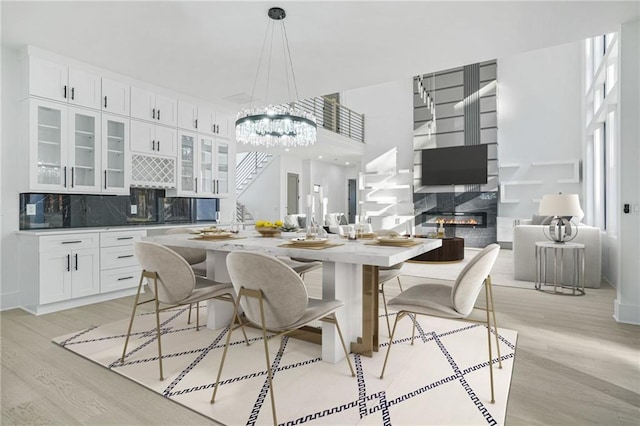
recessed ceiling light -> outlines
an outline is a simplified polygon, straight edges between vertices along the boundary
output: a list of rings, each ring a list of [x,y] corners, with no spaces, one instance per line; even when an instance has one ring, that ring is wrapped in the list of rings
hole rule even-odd
[[[349,162],[345,162],[346,166],[347,165],[351,164]]]
[[[321,155],[319,155],[318,158],[321,159],[324,157]]]
[[[285,148],[285,152],[289,152],[291,150],[289,148]]]

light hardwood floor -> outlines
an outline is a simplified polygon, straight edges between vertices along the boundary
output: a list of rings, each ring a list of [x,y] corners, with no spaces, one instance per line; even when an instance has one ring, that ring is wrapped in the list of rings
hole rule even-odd
[[[599,289],[587,289],[587,296],[577,297],[556,296],[529,290],[495,286],[494,293],[499,325],[519,332],[516,355],[507,413],[506,425],[638,425],[640,417],[640,327],[615,323],[611,315],[616,291],[609,286]],[[177,424],[186,425],[213,424],[210,420],[159,396],[126,379],[51,343],[51,338],[88,327],[126,318],[130,315],[133,297],[121,299],[36,317],[20,310],[5,311],[1,315],[1,419],[1,424],[119,424]],[[425,279],[403,277],[403,285],[408,286]],[[319,275],[310,274],[306,279],[312,288],[319,279]],[[389,296],[398,291],[392,283],[387,285]],[[381,339],[387,338],[383,327]]]

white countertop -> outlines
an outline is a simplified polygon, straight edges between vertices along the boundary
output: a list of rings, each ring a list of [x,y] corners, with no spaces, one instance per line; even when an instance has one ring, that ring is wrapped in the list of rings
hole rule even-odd
[[[144,240],[157,242],[165,245],[198,248],[216,251],[255,250],[277,256],[297,257],[315,260],[333,262],[383,266],[391,266],[441,246],[441,240],[421,238],[414,240],[420,244],[408,247],[402,247],[371,245],[372,240],[366,240],[351,241],[343,239],[334,234],[329,234],[330,242],[340,244],[339,246],[318,250],[301,248],[279,247],[287,242],[282,238],[269,238],[261,237],[256,231],[246,231],[238,235],[243,238],[220,240],[205,240],[195,239],[196,235],[186,234],[177,234],[148,237]]]
[[[48,228],[39,229],[23,230],[16,231],[17,234],[36,236],[74,234],[102,232],[127,231],[138,230],[153,230],[166,229],[180,227],[186,227],[196,229],[216,225],[215,222],[201,222],[197,223],[156,224],[144,225],[117,226],[97,227],[69,228],[46,229]]]

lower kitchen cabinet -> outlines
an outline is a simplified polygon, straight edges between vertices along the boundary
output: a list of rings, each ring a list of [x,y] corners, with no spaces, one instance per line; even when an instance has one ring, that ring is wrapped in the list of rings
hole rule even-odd
[[[22,305],[24,309],[35,314],[41,314],[107,300],[132,294],[137,286],[140,273],[140,268],[133,251],[133,244],[146,235],[146,230],[115,231],[68,233],[49,235],[25,232],[19,233]]]

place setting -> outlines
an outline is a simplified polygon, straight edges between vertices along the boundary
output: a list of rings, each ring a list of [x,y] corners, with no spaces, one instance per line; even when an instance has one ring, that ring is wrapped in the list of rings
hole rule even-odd
[[[406,235],[387,235],[385,236],[378,236],[373,239],[374,240],[365,244],[370,245],[387,246],[398,247],[407,247],[414,246],[420,244],[419,242],[414,240],[412,236]]]
[[[235,233],[230,230],[224,230],[220,228],[214,227],[205,228],[191,233],[197,236],[191,239],[198,240],[210,240],[214,241],[219,240],[232,239],[245,238],[243,237],[238,237]]]

